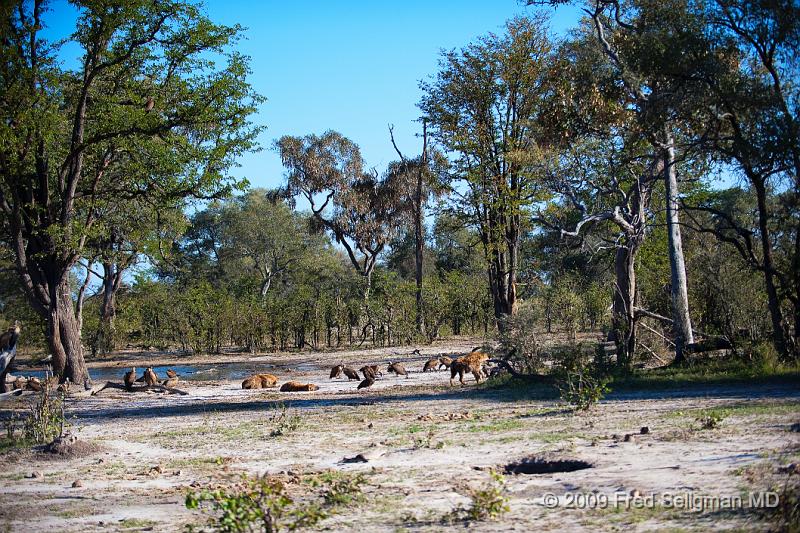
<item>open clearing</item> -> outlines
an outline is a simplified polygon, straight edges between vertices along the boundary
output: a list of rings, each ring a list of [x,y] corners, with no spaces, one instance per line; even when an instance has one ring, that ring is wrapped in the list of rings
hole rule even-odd
[[[421,373],[423,362],[432,355],[468,350],[473,344],[465,342],[422,348],[422,357],[395,349],[250,357],[281,379],[317,383],[321,390],[310,393],[282,393],[272,390],[241,391],[239,381],[181,383],[188,396],[106,390],[98,396],[70,400],[67,415],[81,440],[98,444],[102,450],[75,458],[54,458],[35,451],[10,451],[4,456],[0,484],[0,526],[10,531],[180,530],[184,524],[203,524],[207,515],[183,506],[188,490],[235,484],[243,475],[272,474],[302,493],[304,477],[329,470],[364,474],[363,496],[319,523],[314,529],[341,531],[434,531],[464,528],[464,521],[447,520],[455,508],[470,506],[469,490],[488,483],[491,470],[532,455],[586,461],[592,468],[560,473],[506,475],[505,489],[510,511],[495,520],[471,524],[479,531],[710,529],[769,530],[773,519],[754,510],[686,509],[664,504],[665,494],[735,497],[780,486],[783,467],[800,459],[800,434],[790,428],[800,420],[800,388],[791,385],[769,386],[758,385],[612,393],[589,414],[573,415],[544,387],[476,387],[471,375],[466,386],[448,386],[449,372]],[[385,374],[367,391],[356,391],[357,381],[328,380],[329,366],[342,360],[357,368],[366,363],[381,363]],[[386,374],[385,365],[396,359],[406,363],[409,379]],[[637,508],[628,495],[656,495],[655,504]],[[715,428],[703,429],[701,420],[711,414],[721,419]],[[591,500],[594,508],[582,509],[567,493]],[[556,508],[547,507],[547,493],[561,497]],[[368,462],[342,462],[362,453]],[[15,404],[7,400],[0,407],[6,411]]]

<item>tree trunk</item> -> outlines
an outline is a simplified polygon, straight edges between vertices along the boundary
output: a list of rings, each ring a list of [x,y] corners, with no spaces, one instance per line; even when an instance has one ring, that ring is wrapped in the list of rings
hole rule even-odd
[[[52,364],[54,374],[60,377],[61,383],[67,379],[74,383],[82,385],[87,389],[91,387],[91,381],[85,364],[78,326],[68,284],[65,278],[64,282],[51,284],[50,299],[47,321],[48,333],[48,343],[53,355]]]
[[[672,134],[669,130],[665,128],[664,173],[666,192],[666,203],[669,253],[671,277],[671,297],[675,337],[675,363],[685,362],[684,346],[694,342],[689,309],[686,272],[679,221],[678,200],[679,195],[675,164],[674,144]]]
[[[635,260],[640,243],[637,239],[627,238],[625,244],[616,248],[615,259],[615,283],[612,307],[612,318],[614,330],[614,341],[617,347],[617,365],[626,369],[630,368],[635,352],[637,340],[637,326],[635,313],[636,295],[636,283]]]
[[[261,287],[260,293],[262,301],[266,299],[266,296],[270,288],[272,279],[272,272],[270,271],[265,277]]]
[[[416,326],[418,334],[422,336],[426,335],[423,304],[423,262],[424,258],[423,253],[424,246],[423,223],[423,217],[421,201],[422,195],[422,172],[420,169],[417,183],[416,198],[417,203],[414,222],[415,228],[415,267],[416,289]]]
[[[103,296],[99,311],[100,322],[93,348],[94,352],[104,354],[108,353],[114,350],[115,346],[115,331],[116,303],[116,296],[121,283],[123,269],[111,261],[103,261]]]
[[[496,251],[489,268],[490,287],[493,299],[494,313],[499,333],[505,333],[508,329],[508,319],[514,312],[516,301],[515,274],[515,270],[508,266],[509,259],[507,253]]]
[[[771,236],[768,223],[768,209],[766,203],[766,189],[762,180],[750,178],[756,192],[759,230],[763,257],[763,268],[768,301],[768,305],[772,326],[773,342],[778,353],[784,358],[787,354],[787,347],[783,324],[783,316],[775,281],[775,268],[772,251]]]

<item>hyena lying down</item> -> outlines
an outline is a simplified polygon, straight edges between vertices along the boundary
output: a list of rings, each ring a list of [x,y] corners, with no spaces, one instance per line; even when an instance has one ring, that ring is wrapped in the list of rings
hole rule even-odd
[[[471,372],[475,378],[477,383],[481,383],[481,377],[485,377],[482,368],[489,358],[488,354],[478,351],[473,351],[468,354],[453,360],[450,366],[451,376],[449,385],[453,385],[453,380],[457,374],[461,384],[464,384],[464,373]]]
[[[256,374],[249,377],[242,382],[242,389],[257,389],[273,387],[277,385],[278,378],[271,374]]]

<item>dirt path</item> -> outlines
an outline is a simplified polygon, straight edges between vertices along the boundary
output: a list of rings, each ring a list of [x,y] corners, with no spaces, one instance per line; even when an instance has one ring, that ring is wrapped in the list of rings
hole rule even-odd
[[[511,510],[498,519],[471,525],[480,531],[663,529],[706,530],[710,527],[767,530],[771,522],[750,511],[697,510],[700,496],[738,497],[752,489],[765,489],[782,477],[779,468],[800,459],[800,435],[788,429],[800,419],[800,389],[789,387],[736,387],[611,395],[589,415],[575,416],[538,390],[476,388],[471,377],[466,387],[448,385],[449,374],[420,372],[429,355],[469,349],[475,344],[466,341],[457,345],[423,349],[421,357],[385,350],[256,359],[266,366],[284,369],[279,378],[317,383],[321,390],[309,394],[241,390],[239,381],[185,383],[188,396],[106,390],[98,396],[71,401],[68,415],[81,440],[99,444],[103,450],[83,457],[55,459],[36,452],[9,452],[0,479],[0,526],[12,531],[59,529],[63,531],[136,530],[177,531],[187,523],[202,524],[204,514],[184,508],[186,491],[233,484],[243,475],[274,474],[300,492],[303,477],[331,470],[342,475],[364,474],[364,497],[322,521],[317,528],[339,531],[434,531],[464,528],[464,522],[450,520],[454,509],[472,505],[468,490],[487,484],[490,470],[530,455],[584,460],[594,467],[573,472],[507,476],[504,490]],[[386,363],[399,358],[411,372],[408,379],[384,374],[370,390],[356,391],[356,382],[328,379],[327,366],[341,360],[349,364]],[[696,500],[693,510],[665,503],[667,495],[688,495]],[[714,413],[720,420],[714,429],[701,429],[703,419]],[[342,463],[359,453],[367,457],[367,463]],[[640,507],[630,494],[655,498]],[[548,494],[558,497],[553,509]]]

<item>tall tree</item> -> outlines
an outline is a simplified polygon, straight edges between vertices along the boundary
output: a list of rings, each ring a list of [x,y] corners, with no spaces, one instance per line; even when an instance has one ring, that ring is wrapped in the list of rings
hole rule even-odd
[[[700,139],[716,153],[729,170],[744,177],[755,193],[758,230],[753,231],[711,202],[692,206],[710,213],[716,220],[717,236],[734,246],[751,267],[763,273],[775,347],[785,357],[800,356],[800,218],[800,87],[797,82],[800,72],[797,49],[800,44],[800,9],[795,2],[758,3],[747,0],[721,1],[698,2],[693,15],[704,24],[702,29],[709,50],[707,68],[700,78],[712,101],[707,107],[698,109],[703,119],[716,126],[713,134]],[[770,191],[781,191],[780,201],[770,202]],[[792,319],[787,321],[784,315],[784,307],[791,309]]]
[[[308,221],[298,213],[293,212],[285,203],[263,189],[253,189],[245,194],[224,204],[220,212],[220,239],[218,252],[223,270],[235,270],[234,276],[249,271],[254,272],[259,278],[259,296],[264,300],[274,281],[288,274],[291,267],[306,259],[305,255],[315,248],[321,248],[320,239],[308,232]]]
[[[368,299],[372,283],[372,276],[379,256],[396,232],[399,213],[406,208],[396,197],[397,190],[385,179],[379,179],[376,172],[365,172],[359,146],[337,132],[329,131],[320,136],[311,134],[304,137],[283,136],[276,143],[276,147],[287,170],[286,194],[290,199],[300,195],[310,205],[314,221],[322,229],[328,231],[337,243],[344,248],[352,265],[365,281],[364,298]]]
[[[479,231],[487,266],[497,326],[505,330],[505,318],[514,313],[517,299],[517,277],[522,216],[527,207],[537,199],[541,177],[537,169],[542,151],[550,141],[536,129],[541,101],[548,92],[547,67],[551,59],[551,45],[544,18],[517,18],[507,23],[505,35],[490,34],[465,48],[444,53],[440,63],[440,71],[431,82],[421,82],[423,96],[419,105],[431,129],[431,135],[452,159],[452,189],[455,199],[455,208],[469,214],[469,221]]]
[[[427,122],[423,119],[422,150],[418,157],[407,158],[397,146],[393,133],[393,126],[389,128],[391,141],[401,161],[391,163],[387,172],[387,179],[396,190],[395,194],[408,208],[414,233],[414,253],[416,292],[415,296],[416,306],[416,321],[417,332],[422,336],[426,335],[423,304],[423,295],[425,228],[424,229],[425,210],[430,198],[443,192],[439,178],[443,173],[446,162],[439,152],[430,150],[428,145]]]
[[[44,0],[3,3],[0,78],[0,208],[3,240],[13,249],[16,272],[33,306],[46,319],[54,371],[61,378],[89,386],[68,276],[97,228],[105,203],[122,199],[167,199],[213,196],[226,193],[233,181],[225,172],[237,154],[253,148],[257,129],[247,121],[260,99],[246,82],[247,59],[227,49],[237,38],[240,28],[215,25],[194,5],[181,0],[123,0],[104,2],[74,2],[80,14],[75,31],[67,40],[49,43],[40,36],[47,12]],[[76,69],[62,68],[57,60],[60,49],[73,44],[84,52]]]

